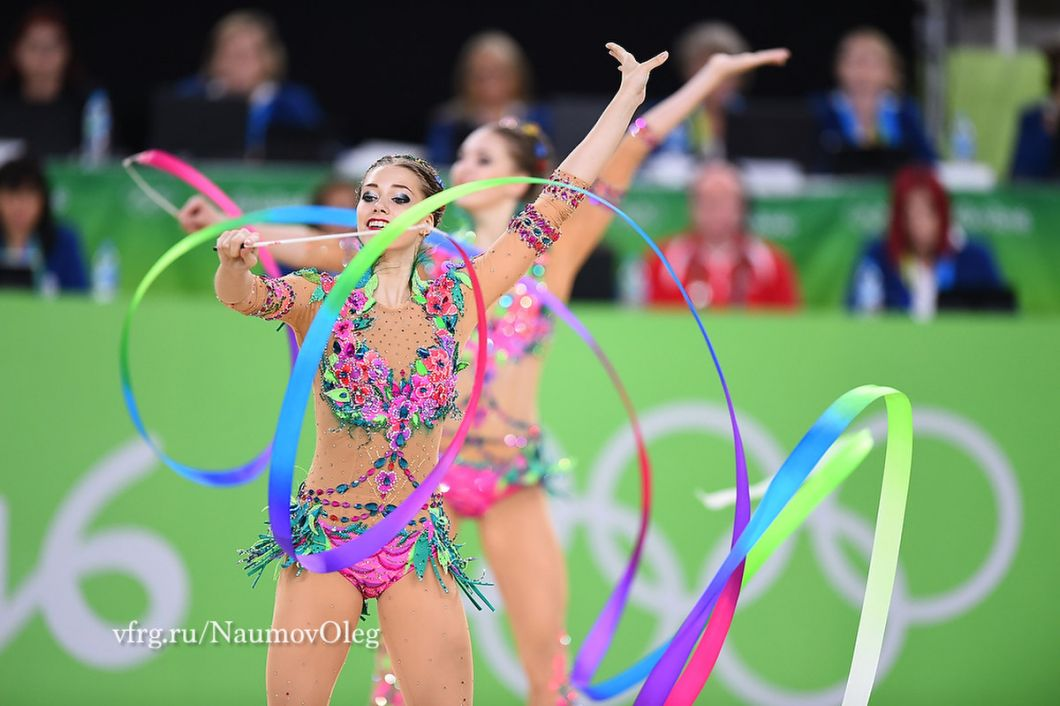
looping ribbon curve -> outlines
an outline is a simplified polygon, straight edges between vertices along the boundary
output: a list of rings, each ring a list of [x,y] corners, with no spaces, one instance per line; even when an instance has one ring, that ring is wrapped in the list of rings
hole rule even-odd
[[[867,587],[844,704],[867,703],[878,662],[896,568],[911,461],[912,427],[908,398],[893,389],[865,385],[842,395],[814,424],[774,477],[755,514],[751,517],[746,461],[734,407],[717,355],[691,300],[682,288],[682,294],[701,332],[722,385],[733,431],[736,460],[736,502],[732,550],[672,639],[613,678],[593,685],[592,680],[616,632],[641,555],[647,528],[650,486],[645,486],[641,527],[628,565],[576,656],[571,683],[593,699],[609,698],[644,680],[636,704],[691,704],[711,672],[729,630],[745,574],[745,559],[763,536],[767,539],[752,556],[755,568],[855,466],[865,455],[843,448],[804,486],[805,478],[861,411],[877,398],[887,401],[889,431],[883,486]],[[505,177],[451,187],[410,207],[371,239],[339,276],[316,315],[295,360],[276,427],[269,479],[269,517],[277,543],[309,570],[323,572],[343,568],[375,553],[414,515],[438,485],[458,453],[474,410],[473,404],[436,467],[397,509],[354,541],[317,554],[299,555],[293,546],[287,514],[299,434],[316,369],[342,305],[364,273],[398,235],[437,208],[470,193],[507,184],[550,184],[549,180],[526,177]],[[141,434],[148,438],[137,413],[128,372],[128,335],[132,314],[150,284],[174,259],[225,230],[249,223],[351,224],[349,211],[319,207],[269,209],[233,219],[195,233],[171,248],[150,270],[135,293],[122,330],[121,369],[126,402]],[[178,464],[163,455],[168,465],[197,481],[217,486],[249,480],[247,469],[213,474]],[[680,281],[653,241],[627,214],[597,195],[591,195],[630,225],[661,259],[673,281]],[[486,337],[480,336],[471,403],[476,403],[484,372]],[[485,314],[485,306],[473,267],[469,267],[480,322]],[[781,523],[766,532],[786,507]],[[467,253],[454,241],[455,247],[467,261]],[[222,482],[210,482],[209,475],[222,477]]]

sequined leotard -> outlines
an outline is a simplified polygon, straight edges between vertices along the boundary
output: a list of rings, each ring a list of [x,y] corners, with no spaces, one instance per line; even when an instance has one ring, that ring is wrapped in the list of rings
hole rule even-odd
[[[566,467],[566,461],[547,462],[543,456],[540,429],[536,422],[536,392],[541,366],[541,355],[553,335],[554,322],[550,312],[543,307],[538,288],[544,288],[548,254],[543,254],[532,265],[526,278],[500,297],[491,312],[487,328],[489,356],[486,383],[478,412],[461,454],[445,480],[445,500],[450,509],[463,516],[478,517],[500,500],[524,487],[541,484],[546,486]],[[460,392],[465,400],[467,380],[462,378]],[[474,348],[475,331],[469,350]],[[447,425],[446,432],[451,433],[454,428]]]
[[[377,279],[372,275],[344,303],[315,380],[316,448],[308,477],[291,503],[292,530],[299,552],[318,552],[356,537],[403,500],[436,463],[444,420],[456,417],[456,372],[467,363],[459,361],[461,348],[475,324],[475,316],[466,316],[471,295],[468,274],[450,263],[435,277],[424,283],[414,279],[410,299],[397,309],[383,306],[373,296]],[[421,579],[430,563],[439,579],[446,570],[472,599],[481,598],[477,582],[465,574],[466,563],[452,541],[439,493],[416,518],[379,553],[341,572],[366,598],[375,597],[413,568]],[[492,249],[474,261],[487,302],[494,302],[559,236],[559,226],[581,201],[559,187],[545,190],[535,203],[518,215]],[[230,306],[244,313],[289,324],[301,340],[334,279],[314,270],[303,270],[281,278],[256,277],[247,300]],[[243,553],[248,573],[258,576],[271,561],[283,558],[283,567],[293,564],[268,533]],[[579,184],[575,178],[557,172],[558,179]]]

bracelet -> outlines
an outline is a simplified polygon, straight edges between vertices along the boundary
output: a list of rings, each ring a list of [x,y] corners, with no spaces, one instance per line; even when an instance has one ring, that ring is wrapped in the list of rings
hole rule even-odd
[[[247,313],[248,315],[270,320],[280,319],[290,312],[293,307],[295,298],[293,288],[288,282],[278,278],[267,278],[259,275],[255,277],[255,283],[260,280],[265,284],[266,294],[263,302],[256,310]]]
[[[629,129],[629,134],[633,137],[643,140],[650,150],[656,149],[661,143],[661,142],[651,129],[644,117],[639,117],[634,120]]]
[[[543,216],[533,204],[529,204],[509,222],[509,230],[516,232],[522,241],[540,255],[559,239],[560,235],[559,229]]]
[[[550,183],[542,191],[542,196],[562,203],[567,208],[557,209],[564,212],[564,216],[568,216],[578,207],[585,197],[584,193]],[[550,176],[550,180],[585,189],[589,188],[589,183],[557,168]]]
[[[612,186],[606,182],[599,179],[593,183],[590,192],[616,205],[622,201],[626,194],[626,190],[617,188]],[[597,206],[604,206],[603,202],[599,199],[594,198],[590,196],[590,203]]]

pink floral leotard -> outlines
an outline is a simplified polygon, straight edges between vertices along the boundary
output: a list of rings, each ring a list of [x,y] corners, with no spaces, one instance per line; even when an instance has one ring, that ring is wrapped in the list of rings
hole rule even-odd
[[[395,508],[436,464],[444,421],[458,417],[456,373],[468,364],[459,355],[477,320],[466,309],[471,298],[470,279],[463,267],[448,262],[431,280],[422,281],[414,273],[410,298],[398,307],[386,307],[373,297],[379,278],[370,272],[343,304],[315,379],[316,446],[308,476],[291,502],[292,533],[300,553],[314,553],[353,539]],[[422,579],[429,564],[443,587],[442,574],[447,572],[475,604],[485,600],[478,588],[483,583],[466,575],[467,562],[452,539],[440,492],[434,494],[418,515],[378,553],[341,572],[366,598],[376,597],[412,569]],[[514,219],[494,247],[473,261],[487,302],[493,303],[559,236],[559,226],[581,201],[557,186],[546,191]],[[246,301],[228,305],[245,314],[288,323],[301,341],[335,278],[310,268],[279,278],[256,276]],[[257,580],[269,563],[279,559],[283,568],[297,563],[275,543],[271,533],[262,533],[254,546],[241,551],[247,572]],[[558,179],[581,185],[576,178],[557,172]]]
[[[487,362],[486,383],[472,429],[465,442],[465,449],[447,476],[444,491],[445,503],[454,511],[463,516],[479,517],[500,500],[523,488],[535,485],[549,486],[566,466],[566,461],[550,462],[544,458],[540,427],[534,422],[509,412],[498,387],[507,386],[507,381],[498,384],[498,378],[511,378],[520,374],[516,367],[533,365],[537,374],[538,358],[554,333],[554,319],[542,303],[538,288],[543,287],[548,256],[546,252],[536,259],[529,270],[529,275],[500,297],[492,309],[487,328],[489,358]],[[477,350],[477,328],[468,347],[469,352]]]

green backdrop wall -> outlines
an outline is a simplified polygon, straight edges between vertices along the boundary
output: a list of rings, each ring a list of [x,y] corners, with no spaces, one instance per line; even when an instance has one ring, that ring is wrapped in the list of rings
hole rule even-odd
[[[896,596],[873,704],[1040,704],[1056,702],[1060,616],[1048,598],[1056,581],[1056,440],[1059,319],[943,319],[926,326],[900,320],[711,316],[707,321],[730,381],[746,435],[753,481],[772,471],[827,404],[846,389],[867,382],[896,386],[913,399],[917,428],[912,485]],[[252,589],[235,562],[235,548],[248,544],[263,525],[266,481],[223,491],[194,486],[159,464],[137,439],[120,399],[116,345],[124,301],[113,304],[0,296],[5,376],[0,415],[4,441],[0,491],[0,704],[262,703],[265,647],[258,645],[119,646],[110,629],[139,623],[193,628],[212,620],[265,629],[271,617],[272,587],[268,581]],[[705,510],[694,494],[732,485],[732,450],[717,382],[705,364],[705,351],[686,316],[581,307],[578,311],[612,355],[643,417],[656,469],[656,508],[646,563],[604,674],[638,657],[676,626],[707,580],[728,535],[729,513]],[[748,589],[719,668],[700,701],[715,704],[834,704],[850,658],[882,459],[880,448]],[[151,295],[133,330],[132,367],[146,420],[168,451],[187,462],[216,465],[246,460],[269,440],[285,382],[285,342],[270,324],[241,318],[214,302]],[[623,412],[593,358],[567,330],[558,336],[544,380],[542,411],[556,448],[576,460],[571,489],[552,504],[571,570],[569,627],[578,646],[631,544],[638,498],[636,473]],[[519,703],[518,670],[501,614],[470,615],[476,650],[476,695],[481,705]],[[355,645],[337,687],[334,703],[365,703],[371,654]],[[468,527],[469,554],[477,554],[477,541]],[[875,429],[881,409],[862,420]]]
[[[754,231],[780,244],[791,255],[798,269],[804,302],[811,309],[839,309],[858,254],[867,240],[881,233],[887,214],[887,190],[883,184],[869,182],[813,186],[799,196],[759,198],[754,203],[752,226]],[[1022,311],[1033,313],[1060,313],[1060,202],[1055,185],[1003,187],[991,193],[959,194],[956,199],[958,220],[970,233],[987,241],[996,253],[1003,271],[1016,289]],[[182,234],[172,217],[150,202],[118,165],[87,172],[77,166],[62,163],[51,166],[59,212],[81,227],[90,253],[104,240],[113,240],[120,250],[122,287],[131,292],[150,265]],[[303,167],[252,167],[208,164],[201,167],[245,210],[302,203],[325,174],[323,169]],[[683,191],[644,186],[633,189],[622,206],[656,241],[679,232],[687,225],[687,202]],[[201,275],[215,264],[214,254],[204,247],[177,262],[157,288],[173,291],[209,294],[209,279]],[[608,233],[607,242],[623,259],[638,257],[645,246],[625,225],[616,225]],[[181,204],[192,192],[171,178],[145,169],[143,175],[174,203]],[[443,222],[444,228],[459,229],[464,217],[454,207]]]

